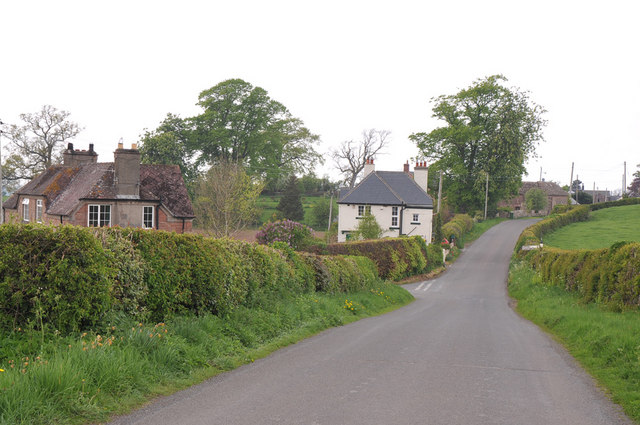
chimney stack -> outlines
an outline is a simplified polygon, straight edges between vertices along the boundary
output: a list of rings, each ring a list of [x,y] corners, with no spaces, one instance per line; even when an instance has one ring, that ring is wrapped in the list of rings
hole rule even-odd
[[[114,153],[114,179],[117,198],[130,199],[139,199],[140,183],[140,153],[137,149],[136,144],[132,144],[131,149],[123,149],[123,143],[119,142],[118,148]]]
[[[374,162],[372,158],[369,158],[365,160],[365,164],[363,172],[363,179],[371,173],[375,171],[375,169]]]
[[[404,164],[403,168],[403,172],[407,174],[411,173],[410,172],[410,166],[408,161]]]
[[[75,167],[82,166],[88,164],[97,163],[97,159],[98,155],[93,148],[93,144],[89,144],[89,151],[81,150],[75,150],[73,144],[74,143],[68,143],[67,149],[63,153],[63,165],[68,166]]]
[[[414,169],[414,181],[427,193],[428,175],[428,169],[426,161],[422,161],[417,163]]]

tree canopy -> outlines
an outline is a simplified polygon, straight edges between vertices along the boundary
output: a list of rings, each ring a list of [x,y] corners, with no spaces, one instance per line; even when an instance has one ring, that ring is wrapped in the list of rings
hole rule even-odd
[[[631,183],[628,187],[629,192],[629,196],[636,197],[640,197],[640,164],[638,164],[639,171],[638,169],[633,175],[634,178]]]
[[[204,110],[199,115],[184,119],[169,114],[156,130],[146,132],[141,139],[143,157],[145,161],[168,161],[181,166],[186,180],[194,178],[197,170],[201,170],[219,162],[234,163],[244,166],[249,175],[258,176],[269,182],[294,173],[303,173],[312,170],[316,164],[322,162],[322,156],[315,150],[320,138],[306,128],[302,120],[293,116],[284,105],[270,98],[266,90],[239,79],[229,79],[201,92],[197,104]]]
[[[59,161],[65,142],[74,138],[82,130],[77,124],[69,120],[70,113],[45,104],[41,110],[35,113],[19,114],[23,124],[13,124],[4,126],[2,132],[10,141],[9,149],[10,153],[3,167],[3,178],[10,181],[29,180]]]
[[[278,205],[276,208],[283,218],[298,222],[304,220],[304,212],[298,179],[292,174],[289,179],[286,187]]]
[[[543,210],[546,208],[548,200],[546,193],[542,189],[536,188],[530,188],[525,194],[525,201],[527,210],[532,211],[538,211]]]
[[[444,171],[446,184],[443,188],[449,204],[460,212],[471,212],[484,209],[485,185],[486,173],[489,173],[489,210],[495,209],[498,201],[516,194],[526,169],[524,165],[527,159],[534,155],[537,143],[543,139],[542,130],[546,123],[542,116],[545,110],[531,101],[527,93],[515,88],[507,88],[502,83],[508,80],[503,75],[494,75],[476,81],[469,87],[453,95],[443,95],[433,99],[433,117],[443,121],[444,125],[429,132],[415,133],[409,137],[415,142],[424,158],[436,162],[435,167]]]
[[[369,129],[362,132],[362,139],[359,141],[349,140],[342,143],[338,149],[332,150],[331,155],[334,161],[336,167],[344,177],[344,182],[350,189],[355,186],[358,176],[363,170],[368,159],[374,159],[376,155],[388,145],[389,141],[390,131],[384,130]]]

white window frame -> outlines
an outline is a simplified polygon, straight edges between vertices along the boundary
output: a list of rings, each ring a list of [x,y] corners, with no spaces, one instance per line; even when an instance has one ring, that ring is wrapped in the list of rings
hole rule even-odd
[[[417,213],[413,213],[412,216],[412,224],[419,224],[419,214]]]
[[[106,227],[111,227],[111,204],[89,204],[88,206],[87,223],[87,227]],[[103,221],[103,216],[107,209],[108,208],[109,219],[107,223]],[[96,224],[95,226],[91,225],[92,218],[92,214],[96,214],[97,213]],[[97,212],[93,211],[92,213],[92,208],[97,208]]]
[[[371,205],[358,205],[357,207],[358,209],[357,218],[361,218],[365,216],[367,213],[370,214],[371,214]]]
[[[43,210],[43,202],[41,199],[37,199],[39,200],[36,200],[36,221],[40,223],[42,222]]]
[[[143,206],[142,211],[142,228],[147,229],[152,229],[154,228],[155,220],[155,207],[153,206]],[[145,217],[146,211],[147,209],[151,209],[150,216],[151,214],[151,225],[146,227],[145,222]]]
[[[22,212],[23,217],[23,221],[28,222],[30,221],[29,216],[29,205],[30,201],[29,198],[24,198],[22,202],[22,207],[23,211]]]
[[[399,207],[395,206],[392,206],[391,215],[391,227],[394,228],[398,228],[399,226]]]

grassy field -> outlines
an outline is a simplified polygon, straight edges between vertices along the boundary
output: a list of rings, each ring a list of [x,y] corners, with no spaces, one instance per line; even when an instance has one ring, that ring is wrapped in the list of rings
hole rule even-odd
[[[122,317],[115,317],[101,329],[76,335],[60,336],[53,332],[42,333],[33,329],[16,329],[10,334],[0,334],[0,424],[75,424],[104,421],[113,414],[125,412],[158,395],[168,394],[249,362],[330,327],[340,325],[395,309],[412,301],[413,297],[405,290],[394,285],[381,283],[377,287],[361,292],[332,295],[314,293],[267,302],[256,308],[239,307],[223,318],[211,315],[200,317],[178,317],[164,323],[137,323]]]
[[[543,240],[545,245],[566,249],[597,249],[611,246],[614,242],[623,241],[640,241],[640,205],[625,206],[601,209],[590,213],[590,219],[585,222],[573,223],[545,236]]]
[[[260,222],[257,227],[259,227],[263,224],[271,220],[273,216],[276,212],[276,208],[280,200],[281,195],[260,195],[257,205],[262,211],[259,220]],[[325,198],[322,196],[302,196],[302,202],[305,213],[305,219],[301,222],[312,227],[312,219],[310,212],[318,202]],[[334,197],[333,213],[335,217],[337,214],[337,200]],[[313,229],[316,230],[323,231],[327,229]]]
[[[613,401],[621,405],[625,411],[636,423],[640,423],[640,345],[637,338],[640,333],[640,311],[611,312],[595,304],[582,305],[577,294],[566,292],[563,288],[552,286],[544,286],[535,272],[522,263],[513,263],[510,271],[509,294],[518,301],[517,310],[525,317],[555,336],[582,365],[610,394]]]

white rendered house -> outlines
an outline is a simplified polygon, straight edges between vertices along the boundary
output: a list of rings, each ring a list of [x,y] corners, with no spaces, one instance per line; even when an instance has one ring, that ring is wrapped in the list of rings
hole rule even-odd
[[[427,243],[431,243],[433,208],[433,200],[427,193],[428,168],[424,162],[419,163],[415,166],[413,174],[409,172],[409,164],[404,164],[404,171],[375,171],[373,160],[367,160],[362,181],[352,189],[343,189],[338,200],[339,209],[338,224],[338,242],[344,242],[350,239],[351,233],[356,229],[358,222],[367,212],[371,212],[384,231],[383,237],[397,237],[401,235],[413,236],[418,235],[424,238]]]

